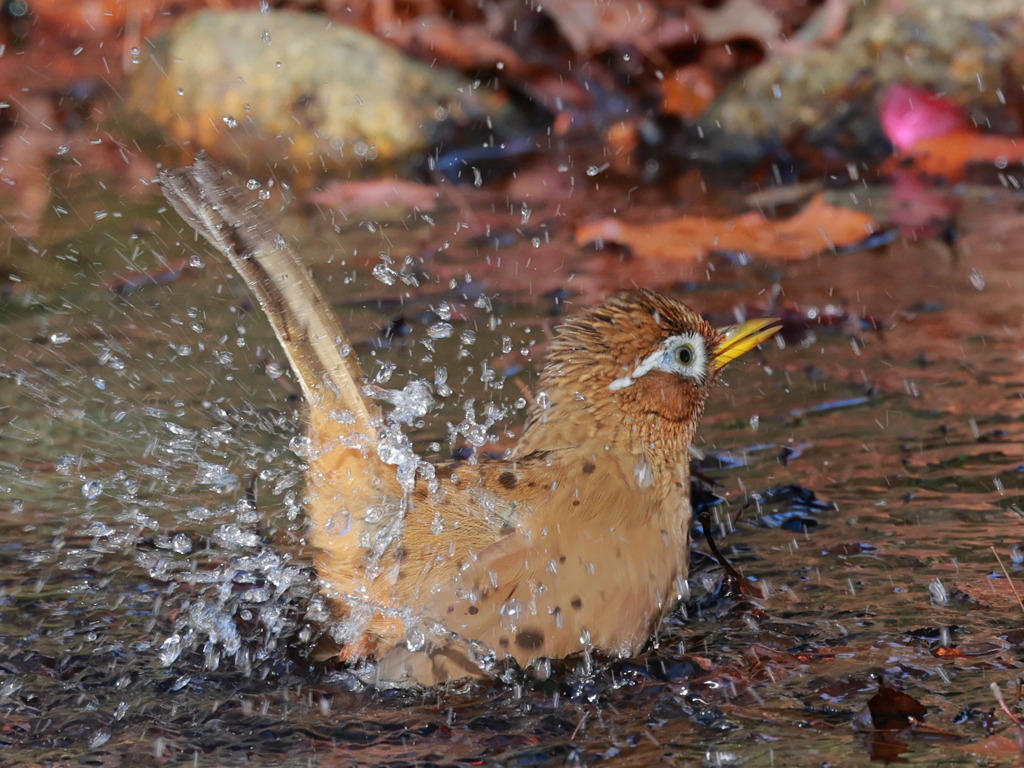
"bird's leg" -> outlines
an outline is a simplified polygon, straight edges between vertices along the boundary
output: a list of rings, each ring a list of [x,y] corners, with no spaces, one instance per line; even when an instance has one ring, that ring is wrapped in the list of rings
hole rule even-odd
[[[743,576],[727,559],[721,552],[716,543],[711,528],[711,518],[709,510],[704,510],[697,514],[698,523],[700,522],[705,539],[713,558],[715,559],[725,572],[725,579],[727,594],[739,594],[749,597],[759,598],[763,597],[760,589],[746,580]]]

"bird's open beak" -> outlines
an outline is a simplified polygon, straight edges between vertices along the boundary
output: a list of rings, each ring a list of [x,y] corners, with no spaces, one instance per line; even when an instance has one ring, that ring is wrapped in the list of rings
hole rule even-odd
[[[743,323],[718,329],[718,333],[722,335],[722,339],[713,354],[712,365],[716,371],[721,369],[762,342],[770,338],[781,329],[781,321],[777,318],[754,318]]]

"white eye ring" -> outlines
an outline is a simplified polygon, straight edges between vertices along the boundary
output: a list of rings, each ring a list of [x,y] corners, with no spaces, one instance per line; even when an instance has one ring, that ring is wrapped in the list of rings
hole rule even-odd
[[[703,380],[707,373],[707,354],[704,339],[700,334],[692,331],[667,338],[649,355],[638,363],[631,373],[612,382],[609,386],[609,390],[616,391],[630,387],[633,382],[652,370],[656,370],[675,374],[699,381]]]

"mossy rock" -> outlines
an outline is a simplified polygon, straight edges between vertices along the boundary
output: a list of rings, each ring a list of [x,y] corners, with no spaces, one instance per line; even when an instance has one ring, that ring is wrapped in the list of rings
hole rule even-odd
[[[794,136],[813,144],[817,136],[825,144],[839,132],[850,133],[848,147],[864,147],[873,136],[881,136],[875,116],[879,95],[892,83],[914,84],[942,93],[961,103],[978,122],[1009,131],[1019,130],[1015,115],[1006,105],[1007,82],[1018,82],[1024,68],[1024,58],[1018,54],[1019,41],[1024,35],[1024,0],[986,0],[980,4],[957,0],[907,0],[895,14],[890,3],[871,0],[855,5],[850,28],[836,46],[812,47],[802,53],[773,55],[728,88],[699,121],[708,157],[724,155],[757,160],[766,149],[790,143]]]
[[[130,108],[158,126],[165,144],[189,154],[201,149],[242,169],[272,168],[299,174],[324,172],[350,174],[385,165],[398,165],[430,146],[451,126],[489,117],[497,123],[509,117],[499,95],[483,91],[455,73],[421,63],[369,35],[351,27],[333,25],[321,15],[290,12],[205,11],[183,18],[170,33],[144,46],[130,86]]]

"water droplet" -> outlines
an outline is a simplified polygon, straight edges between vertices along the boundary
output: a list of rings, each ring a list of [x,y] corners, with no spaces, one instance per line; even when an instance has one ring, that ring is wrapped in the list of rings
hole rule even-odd
[[[447,385],[448,375],[447,369],[444,367],[439,367],[435,372],[434,388],[437,394],[441,397],[449,397],[452,393],[452,389]]]
[[[262,186],[258,180],[254,179],[250,179],[245,183],[248,190],[254,191],[258,189]]]
[[[161,645],[158,655],[159,660],[164,666],[168,666],[175,662],[179,657],[182,649],[182,640],[179,634],[174,634],[166,639]]]
[[[420,650],[424,647],[426,640],[424,632],[417,625],[406,629],[406,644],[409,650],[415,652]]]
[[[92,480],[85,482],[81,487],[82,496],[90,500],[98,498],[103,493],[104,489],[103,483],[98,480]]]
[[[229,115],[222,116],[222,121],[227,127],[232,129],[237,127],[237,121],[234,117]]]
[[[61,145],[57,147],[56,153],[58,156],[62,156],[68,153],[70,148],[66,145]]]
[[[551,677],[552,668],[550,658],[542,657],[535,660],[532,665],[533,674],[537,680],[546,680]]]
[[[132,46],[129,51],[131,63],[137,65],[140,61],[140,51],[138,47]]]
[[[60,332],[56,332],[49,335],[49,341],[53,344],[57,345],[61,345],[66,343],[71,340],[71,336],[66,333]]]
[[[978,291],[984,291],[986,284],[984,277],[978,269],[972,268],[969,274],[971,285]]]
[[[257,193],[257,197],[261,200],[266,200],[270,199],[271,194],[269,190],[263,189]]]
[[[298,457],[304,459],[309,457],[312,453],[312,444],[308,436],[302,435],[297,435],[290,440],[288,446],[291,451]]]
[[[634,475],[638,485],[642,489],[650,488],[653,484],[653,473],[646,459],[641,458],[634,467]]]
[[[946,604],[949,600],[949,595],[947,590],[943,583],[939,578],[935,578],[929,583],[928,588],[934,601],[940,604]]]
[[[94,734],[89,743],[89,749],[97,749],[108,741],[111,737],[111,733],[105,729],[101,729]]]
[[[440,322],[432,325],[427,328],[427,335],[434,339],[438,339],[449,338],[453,332],[453,327],[450,323],[444,322]]]
[[[260,543],[260,538],[257,533],[250,531],[244,530],[239,526],[235,524],[226,524],[217,527],[213,533],[211,538],[223,546],[228,547],[242,547],[249,548],[258,546]]]
[[[396,271],[384,264],[378,264],[373,268],[372,273],[376,279],[387,285],[392,285],[396,282],[397,275]]]

